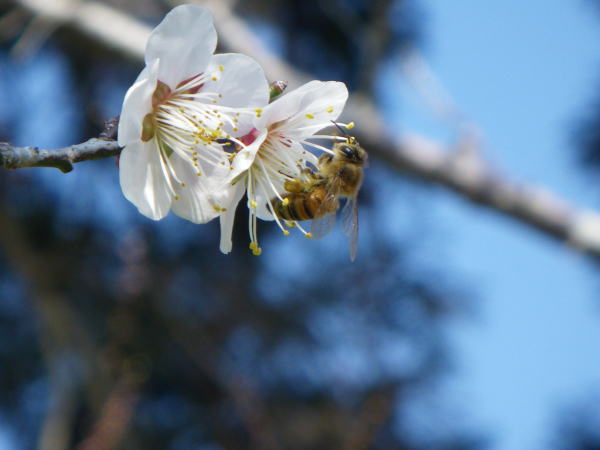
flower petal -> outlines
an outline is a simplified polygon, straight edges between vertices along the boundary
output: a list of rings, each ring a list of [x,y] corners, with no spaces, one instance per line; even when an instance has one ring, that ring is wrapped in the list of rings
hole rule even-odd
[[[153,31],[148,41],[145,56],[146,65],[150,65],[156,60],[160,60],[158,79],[173,89],[182,81],[204,72],[216,47],[217,37],[210,12],[206,9],[196,5],[181,5],[171,10]]]
[[[171,204],[172,197],[160,163],[160,156],[153,140],[146,142],[134,142],[126,146],[121,153],[119,162],[120,184],[125,197],[137,207],[140,213],[154,220],[162,219],[168,214]]]
[[[253,142],[249,145],[245,147],[237,153],[231,164],[231,172],[229,178],[231,180],[235,179],[237,176],[251,167],[253,163],[258,150],[264,141],[267,135],[267,130],[263,129]]]
[[[257,128],[267,126],[278,122],[282,122],[278,130],[284,132],[286,136],[301,140],[328,126],[339,117],[348,98],[348,92],[344,83],[331,81],[326,82],[318,81],[312,81],[277,99],[266,107],[261,118],[256,121]]]
[[[237,206],[243,196],[246,189],[245,183],[245,179],[241,178],[236,184],[231,187],[231,199],[230,203],[227,207],[227,210],[221,215],[220,220],[221,233],[220,248],[221,252],[225,254],[229,253],[232,248],[232,232]]]
[[[212,57],[208,70],[211,72],[215,71],[220,73],[217,82],[209,83],[205,86],[212,92],[220,93],[222,96],[219,100],[220,105],[232,107],[244,107],[261,108],[268,104],[269,98],[269,85],[263,70],[261,66],[253,59],[245,55],[233,53],[227,54],[219,54]],[[223,69],[221,72],[219,68]]]
[[[171,156],[171,162],[179,180],[185,184],[185,186],[178,185],[175,189],[178,198],[173,201],[171,207],[174,213],[183,218],[195,223],[205,223],[217,217],[221,213],[214,206],[220,207],[222,204],[226,204],[227,199],[223,199],[225,192],[220,192],[212,187],[218,184],[205,175],[199,177],[196,170],[190,162],[184,160],[175,154]],[[230,169],[224,167],[219,177],[222,181],[228,174]],[[213,171],[214,177],[218,175]]]
[[[157,59],[151,66],[144,68],[133,85],[129,89],[126,94],[119,119],[118,136],[119,145],[125,146],[141,138],[142,130],[142,123],[144,118],[152,109],[152,96],[156,87],[159,62]]]

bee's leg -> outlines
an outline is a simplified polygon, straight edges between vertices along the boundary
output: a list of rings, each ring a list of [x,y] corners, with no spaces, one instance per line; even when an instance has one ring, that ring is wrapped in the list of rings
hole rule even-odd
[[[323,179],[323,176],[318,172],[311,168],[305,168],[301,169],[302,174],[306,176],[309,181],[318,181]]]
[[[321,167],[325,164],[326,164],[330,163],[333,159],[333,155],[332,155],[328,153],[324,153],[319,157],[318,162],[319,167]]]
[[[285,190],[289,192],[290,193],[298,193],[304,191],[305,187],[305,185],[301,180],[297,179],[295,179],[291,180],[285,181],[284,186]]]

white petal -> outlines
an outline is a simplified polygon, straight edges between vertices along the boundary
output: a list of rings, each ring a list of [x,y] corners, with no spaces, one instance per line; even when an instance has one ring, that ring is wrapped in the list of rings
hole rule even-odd
[[[348,98],[348,92],[344,83],[331,81],[327,82],[312,81],[277,99],[265,108],[263,115],[268,125],[281,121],[285,121],[280,128],[287,136],[298,139],[303,139],[332,124],[339,117]],[[260,125],[265,126],[259,119],[256,123]]]
[[[149,65],[156,60],[160,59],[160,65],[158,79],[165,83],[173,89],[181,82],[198,74],[204,72],[216,47],[217,38],[210,12],[205,8],[195,5],[181,5],[171,10],[153,31],[148,41],[145,56],[146,64]]]
[[[145,143],[140,141],[132,143],[126,146],[121,153],[119,162],[120,182],[122,190],[126,198],[134,204],[143,215],[155,220],[161,219],[168,214],[172,198],[163,172],[160,165],[159,154],[153,140]]]
[[[255,200],[257,203],[257,207],[255,208],[255,212],[258,218],[265,221],[270,221],[275,220],[267,203],[276,196],[269,187],[264,187],[257,183],[255,193]],[[248,208],[252,207],[248,202]]]
[[[223,95],[219,100],[219,105],[234,107],[243,107],[262,108],[269,103],[269,86],[266,77],[262,68],[254,59],[242,54],[229,53],[214,55],[210,62],[209,69],[211,73],[214,71],[218,72],[218,81],[214,82],[208,82],[203,89]],[[220,65],[224,70],[219,70]]]
[[[171,161],[178,177],[181,182],[185,183],[185,187],[178,185],[175,189],[178,199],[173,200],[171,207],[174,213],[183,218],[195,223],[205,223],[217,217],[220,213],[212,205],[219,206],[227,202],[221,199],[224,193],[216,192],[211,186],[216,186],[216,182],[208,178],[205,173],[202,177],[197,176],[197,171],[190,162],[184,160],[175,154],[171,156]],[[222,181],[229,172],[229,168],[224,168],[221,172]],[[213,175],[217,175],[214,170]]]
[[[246,188],[245,183],[245,179],[241,178],[235,185],[231,187],[232,191],[230,204],[227,206],[227,210],[221,215],[220,220],[221,236],[220,245],[220,249],[222,253],[226,254],[230,252],[232,248],[232,233],[236,210],[239,202],[243,196]]]
[[[232,180],[251,167],[260,146],[264,141],[267,135],[267,130],[263,129],[258,135],[254,141],[254,142],[238,152],[231,164],[232,169],[229,178]]]
[[[156,87],[159,61],[155,61],[151,66],[144,68],[133,85],[130,87],[125,96],[119,120],[118,135],[118,141],[120,146],[125,146],[141,138],[142,128],[142,123],[145,115],[152,111],[152,96]]]

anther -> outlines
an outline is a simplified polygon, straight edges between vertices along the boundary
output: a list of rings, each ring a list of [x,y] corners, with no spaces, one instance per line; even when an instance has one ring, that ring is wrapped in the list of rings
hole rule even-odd
[[[314,119],[315,116],[312,114],[308,113],[304,115],[306,116],[305,117],[309,119]]]

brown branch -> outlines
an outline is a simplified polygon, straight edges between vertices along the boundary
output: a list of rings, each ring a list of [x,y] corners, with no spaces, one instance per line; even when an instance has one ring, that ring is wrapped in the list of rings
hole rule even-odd
[[[0,166],[9,169],[14,169],[32,167],[51,167],[59,169],[65,174],[73,170],[73,164],[78,162],[99,159],[119,155],[121,151],[121,148],[116,141],[93,138],[88,141],[59,149],[51,150],[40,149],[36,147],[16,147],[6,143],[0,143]]]

